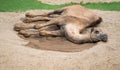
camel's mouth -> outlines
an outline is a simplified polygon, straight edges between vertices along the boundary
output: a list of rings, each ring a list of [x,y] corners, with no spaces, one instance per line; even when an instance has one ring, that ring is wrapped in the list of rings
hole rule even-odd
[[[80,52],[84,50],[86,50],[93,47],[93,46],[97,44],[93,43],[89,43],[83,44],[75,44],[68,41],[64,38],[62,37],[46,37],[48,38],[42,37],[44,38],[24,38],[30,41],[29,42],[26,46],[30,47],[31,48],[43,50],[55,51],[62,52]]]
[[[108,37],[107,34],[102,34],[101,39],[101,41],[106,42],[108,41]]]

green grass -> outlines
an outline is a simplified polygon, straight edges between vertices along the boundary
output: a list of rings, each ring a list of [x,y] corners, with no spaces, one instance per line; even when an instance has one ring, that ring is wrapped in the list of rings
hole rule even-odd
[[[109,3],[94,3],[82,4],[84,6],[88,8],[95,9],[103,10],[116,11],[120,11],[120,2],[113,2]]]
[[[4,12],[9,11],[24,11],[32,9],[34,10],[35,9],[48,9],[46,10],[56,9],[71,5],[74,5],[75,3],[64,4],[60,5],[52,5],[46,4],[39,2],[36,0],[0,0],[0,11]],[[93,9],[105,10],[116,11],[120,11],[120,2],[113,2],[109,3],[86,3],[88,4],[78,3],[88,8]]]

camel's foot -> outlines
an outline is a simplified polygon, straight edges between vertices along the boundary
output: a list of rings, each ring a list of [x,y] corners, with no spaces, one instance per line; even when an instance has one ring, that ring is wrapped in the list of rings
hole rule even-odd
[[[17,31],[26,29],[30,29],[34,28],[35,24],[33,24],[35,23],[31,24],[20,23],[16,24],[15,23],[14,30],[16,30]]]

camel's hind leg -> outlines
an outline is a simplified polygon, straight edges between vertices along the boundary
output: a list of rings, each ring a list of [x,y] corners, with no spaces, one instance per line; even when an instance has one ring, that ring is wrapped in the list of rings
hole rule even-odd
[[[59,10],[54,10],[54,11],[43,14],[33,14],[29,12],[25,14],[27,18],[28,17],[32,17],[31,18],[40,16],[41,17],[47,17],[51,16],[52,17],[57,17],[58,16],[61,15],[62,11],[63,13],[65,9],[57,9]],[[57,16],[56,16],[56,15],[57,15]]]
[[[52,19],[53,18],[45,17],[36,17],[32,18],[26,17],[21,19],[23,20],[22,21],[25,23],[29,23],[39,21],[48,21]]]

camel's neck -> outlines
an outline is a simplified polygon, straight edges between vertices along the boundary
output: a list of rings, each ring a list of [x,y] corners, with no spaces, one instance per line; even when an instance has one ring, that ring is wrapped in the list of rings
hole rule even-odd
[[[71,24],[64,26],[64,30],[65,36],[68,40],[74,43],[81,43],[90,42],[91,41],[90,36],[90,34],[80,34],[79,32],[79,28],[78,27]]]

